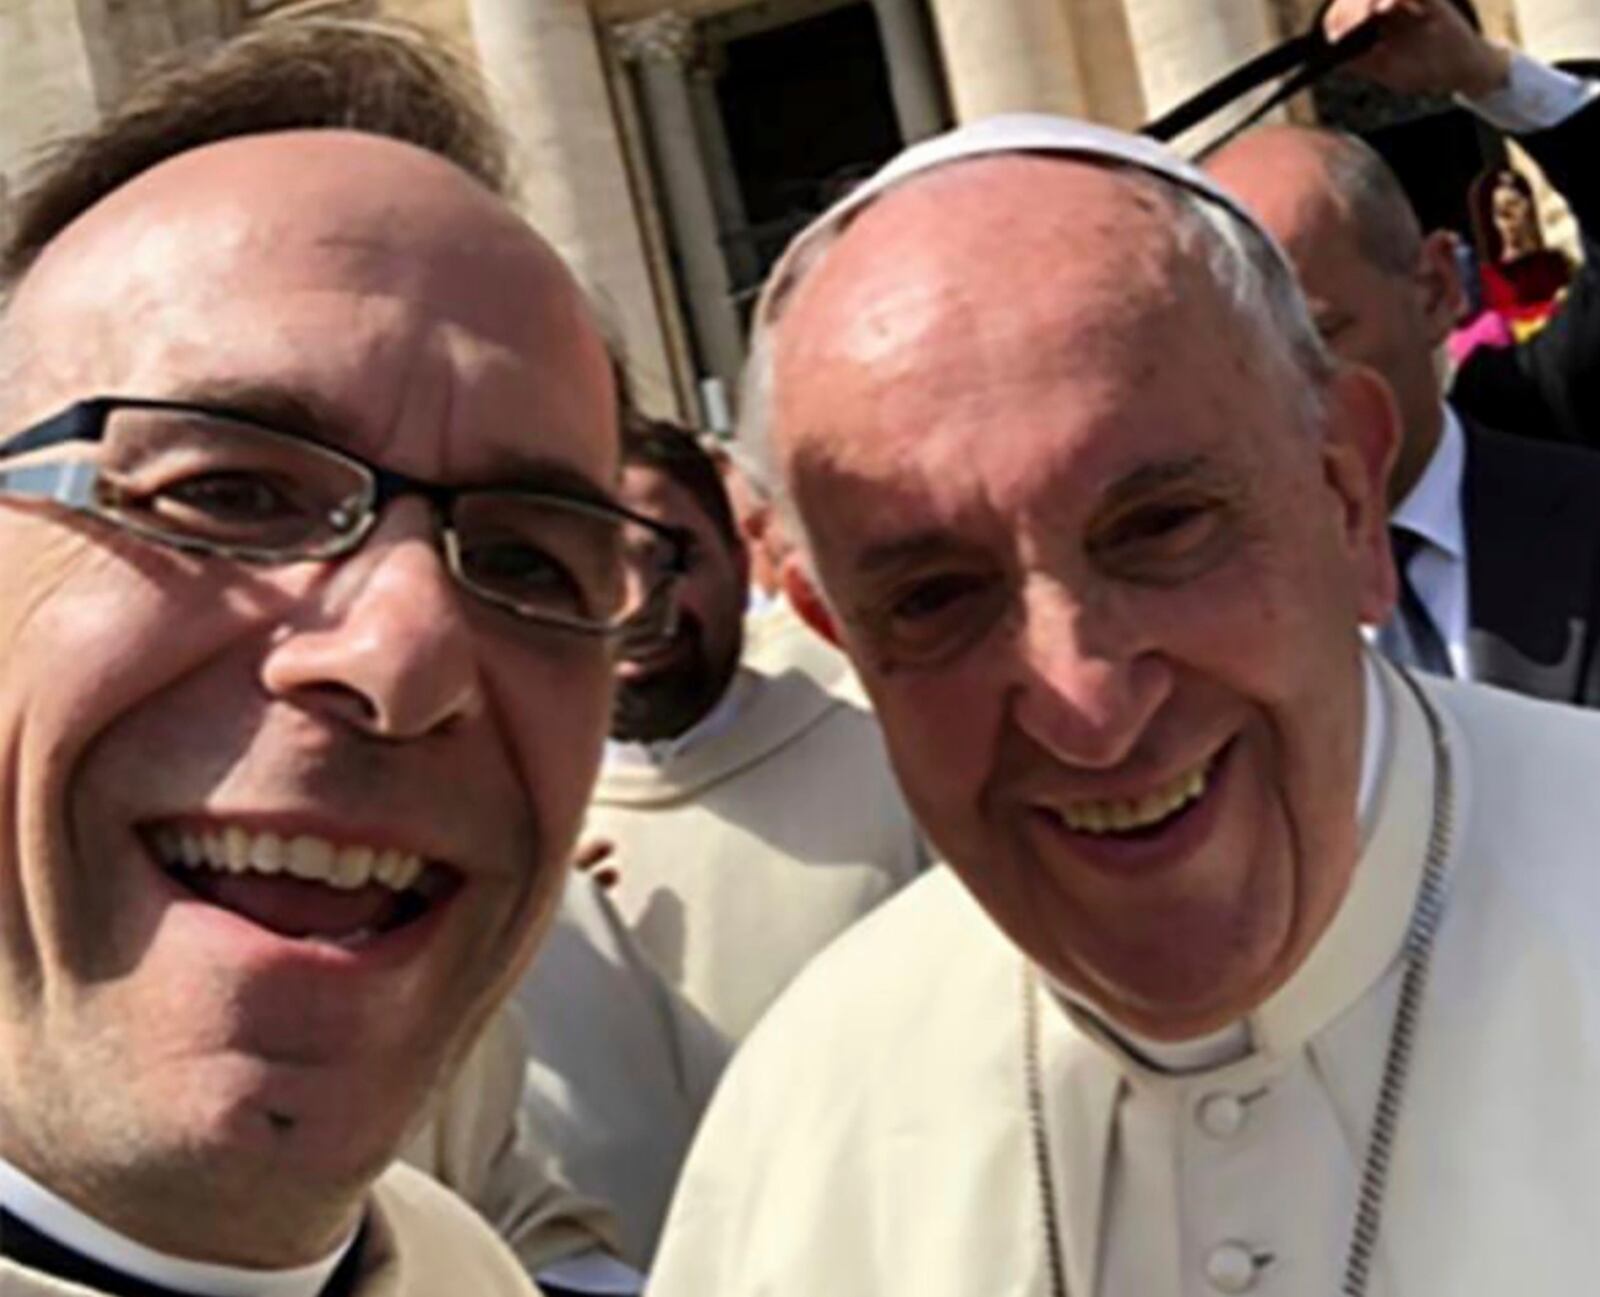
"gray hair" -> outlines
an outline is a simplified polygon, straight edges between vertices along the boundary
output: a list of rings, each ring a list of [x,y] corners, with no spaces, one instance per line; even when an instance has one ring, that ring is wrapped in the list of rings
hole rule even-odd
[[[1275,243],[1260,228],[1234,208],[1201,191],[1135,166],[1097,159],[1094,164],[1118,171],[1166,201],[1173,217],[1173,229],[1180,251],[1198,257],[1240,321],[1257,337],[1264,355],[1275,361],[1284,374],[1301,382],[1299,393],[1305,427],[1321,430],[1326,386],[1336,371],[1336,363],[1315,327],[1293,271]],[[742,382],[735,442],[740,465],[759,489],[773,497],[797,537],[805,535],[774,453],[772,436],[775,378],[774,337],[800,284],[817,268],[850,227],[847,220],[815,232],[787,258],[765,290],[755,318]]]

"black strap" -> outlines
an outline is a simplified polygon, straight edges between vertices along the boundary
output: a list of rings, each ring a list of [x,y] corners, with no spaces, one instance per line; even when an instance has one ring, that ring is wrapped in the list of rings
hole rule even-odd
[[[1197,160],[1212,152],[1283,103],[1339,67],[1363,55],[1375,45],[1380,35],[1376,22],[1363,23],[1339,41],[1330,43],[1323,31],[1323,21],[1331,0],[1320,8],[1308,31],[1285,41],[1235,69],[1143,127],[1140,133],[1167,143],[1278,76],[1283,79],[1246,117],[1197,152]]]
[[[24,1267],[111,1297],[185,1297],[171,1289],[134,1278],[91,1259],[64,1245],[0,1208],[0,1255]],[[353,1297],[360,1274],[360,1260],[365,1231],[364,1225],[362,1231],[322,1290],[320,1297]]]

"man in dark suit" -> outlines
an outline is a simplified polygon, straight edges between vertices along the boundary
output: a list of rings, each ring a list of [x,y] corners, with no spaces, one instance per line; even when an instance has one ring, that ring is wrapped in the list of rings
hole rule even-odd
[[[1282,241],[1298,269],[1318,329],[1339,357],[1380,371],[1392,387],[1404,430],[1390,485],[1391,533],[1402,583],[1400,606],[1378,641],[1393,657],[1424,670],[1497,684],[1553,700],[1600,706],[1600,677],[1592,660],[1600,627],[1600,458],[1590,450],[1539,442],[1515,421],[1517,402],[1493,430],[1471,411],[1442,398],[1443,346],[1463,301],[1449,233],[1424,234],[1395,176],[1366,144],[1331,132],[1276,126],[1245,136],[1217,155],[1208,167],[1223,184],[1235,190]],[[1577,173],[1574,140],[1600,131],[1599,87],[1488,42],[1470,28],[1447,0],[1410,0],[1395,12],[1379,15],[1380,0],[1336,0],[1327,18],[1333,33],[1362,20],[1381,21],[1383,36],[1362,70],[1394,89],[1452,95],[1504,129],[1539,128],[1527,136],[1561,179]],[[1593,213],[1600,189],[1591,179],[1573,192],[1580,220]],[[1529,396],[1527,417],[1538,425],[1544,404]],[[1545,365],[1556,364],[1556,349],[1544,348]]]

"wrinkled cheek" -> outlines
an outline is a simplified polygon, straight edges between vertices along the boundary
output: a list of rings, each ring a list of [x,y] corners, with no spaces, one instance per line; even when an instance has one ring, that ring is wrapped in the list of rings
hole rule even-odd
[[[876,701],[895,773],[919,821],[934,837],[951,843],[942,850],[955,851],[955,842],[980,832],[985,790],[994,776],[997,733],[1001,719],[997,702],[975,692],[946,693],[942,690],[889,687]]]
[[[91,942],[111,901],[87,887],[69,827],[69,805],[77,772],[88,748],[131,707],[212,654],[241,624],[229,609],[230,594],[213,578],[203,580],[196,565],[136,543],[107,541],[74,525],[5,519],[0,507],[0,547],[12,546],[10,563],[0,564],[0,622],[6,637],[0,654],[0,972],[8,1005],[41,995],[62,965],[72,962],[72,941]]]

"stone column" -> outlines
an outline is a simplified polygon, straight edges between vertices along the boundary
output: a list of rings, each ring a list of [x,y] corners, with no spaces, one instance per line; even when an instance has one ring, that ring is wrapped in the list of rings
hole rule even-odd
[[[1086,103],[1066,0],[931,0],[954,110],[961,123],[1004,111],[1040,111],[1083,115]]]
[[[1543,59],[1574,57],[1600,59],[1600,0],[1515,0],[1515,12],[1524,48]]]
[[[93,67],[85,41],[75,0],[0,0],[0,175],[19,177],[46,144],[91,126],[99,115],[99,102]]]
[[[932,34],[920,0],[872,0],[883,45],[897,119],[903,141],[909,144],[940,132],[945,125],[944,97]]]
[[[509,133],[522,193],[522,207],[531,222],[558,250],[597,298],[610,326],[618,330],[639,403],[655,414],[679,413],[672,366],[594,25],[585,0],[471,0],[472,33],[484,76]]]
[[[119,102],[149,63],[169,57],[191,45],[220,39],[240,29],[244,13],[226,0],[143,0],[136,4],[117,3],[113,0],[80,0],[78,7],[89,54],[96,71],[97,93],[103,108]]]
[[[1267,0],[1124,0],[1148,117],[1157,117],[1229,70],[1271,47],[1280,38],[1268,10]],[[1215,134],[1229,119],[1225,113],[1205,125],[1206,134]],[[1236,110],[1239,116],[1249,109],[1247,103]]]
[[[659,190],[663,199],[703,376],[720,379],[731,392],[736,386],[744,355],[742,329],[733,298],[727,263],[720,242],[716,200],[696,122],[696,111],[689,77],[692,63],[701,57],[697,32],[691,19],[669,11],[613,28],[619,55],[635,69]]]

